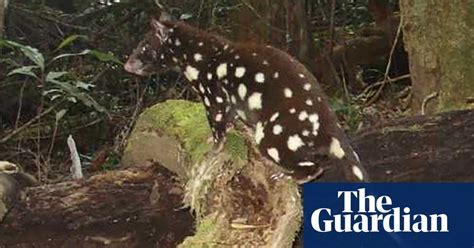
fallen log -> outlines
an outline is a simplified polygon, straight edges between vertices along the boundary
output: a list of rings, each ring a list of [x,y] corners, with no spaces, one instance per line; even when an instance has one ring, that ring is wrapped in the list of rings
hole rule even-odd
[[[231,131],[223,153],[213,156],[205,155],[212,146],[205,141],[210,134],[201,105],[183,101],[169,101],[151,108],[142,114],[130,138],[122,163],[127,169],[103,173],[82,181],[73,181],[27,189],[24,199],[14,204],[0,225],[0,247],[120,247],[186,247],[229,246],[290,247],[300,227],[301,215],[301,199],[297,185],[285,179],[273,180],[269,177],[279,169],[263,163],[253,149],[246,148],[252,143],[238,131]],[[409,182],[428,181],[474,181],[474,110],[445,113],[435,116],[419,116],[396,121],[390,124],[374,127],[355,136],[353,140],[354,145],[374,181]],[[329,172],[323,175],[321,181],[339,181]]]

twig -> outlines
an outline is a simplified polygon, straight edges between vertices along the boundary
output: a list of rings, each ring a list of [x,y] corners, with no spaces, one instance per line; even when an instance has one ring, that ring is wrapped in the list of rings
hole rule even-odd
[[[265,18],[259,14],[257,10],[250,4],[246,1],[245,0],[241,0],[242,3],[253,12],[253,14],[263,21],[264,24],[275,31],[285,34],[286,32],[285,30],[275,27]]]
[[[342,78],[342,83],[343,87],[347,102],[351,101],[350,100],[350,96],[349,91],[347,86],[347,82],[345,76],[344,67],[341,63],[340,67]]]
[[[421,115],[425,115],[425,111],[427,103],[432,99],[437,97],[438,96],[438,92],[436,91],[432,93],[424,98],[424,99],[421,106]]]
[[[52,137],[51,142],[48,153],[46,160],[46,162],[49,166],[50,163],[53,150],[55,143],[58,130],[59,121],[60,119],[56,117],[55,119],[55,123]]]
[[[15,129],[17,129],[20,121],[22,110],[23,102],[23,98],[24,90],[26,86],[26,80],[25,80],[22,85],[20,89],[19,101],[18,105],[17,116],[15,122]]]
[[[67,139],[67,143],[71,154],[71,159],[72,163],[71,168],[71,174],[73,179],[79,179],[83,178],[82,169],[82,167],[78,151],[74,140],[70,134]]]
[[[39,114],[26,123],[20,127],[16,129],[10,133],[6,135],[1,139],[0,140],[0,144],[7,142],[10,139],[14,136],[21,132],[32,124],[40,119],[44,116],[48,114],[52,111],[59,105],[64,101],[59,101],[61,102],[58,102],[43,112]]]
[[[361,95],[366,94],[373,88],[381,85],[387,83],[391,83],[399,81],[410,78],[411,76],[410,74],[406,74],[395,78],[392,78],[388,77],[387,80],[382,80],[372,84],[366,87]]]
[[[147,91],[148,87],[148,83],[144,88],[142,92],[140,92],[138,86],[137,89],[137,102],[133,113],[131,117],[131,119],[127,126],[125,127],[126,129],[122,132],[120,141],[114,145],[114,149],[112,149],[116,152],[120,151],[125,145],[130,133],[131,132],[134,125],[142,108],[144,96]]]
[[[383,82],[373,97],[365,104],[366,106],[370,105],[376,101],[374,100],[377,100],[381,93],[385,85],[388,81],[389,76],[388,76],[391,65],[393,55],[400,36],[402,24],[403,20],[401,18],[400,21],[397,31],[396,36],[392,45],[389,56],[385,72]]]
[[[330,26],[329,33],[330,31],[329,49],[329,55],[332,60],[333,50],[334,34],[335,16],[336,0],[332,0],[331,4],[330,21]]]

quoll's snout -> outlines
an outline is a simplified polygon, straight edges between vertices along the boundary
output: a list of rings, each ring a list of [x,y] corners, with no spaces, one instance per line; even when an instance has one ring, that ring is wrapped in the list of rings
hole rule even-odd
[[[143,68],[143,63],[139,60],[132,57],[130,57],[124,66],[124,69],[128,72],[140,75],[143,75],[144,73],[142,66]]]

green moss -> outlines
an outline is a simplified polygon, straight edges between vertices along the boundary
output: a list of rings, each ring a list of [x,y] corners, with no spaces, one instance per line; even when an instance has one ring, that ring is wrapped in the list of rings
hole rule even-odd
[[[156,127],[169,135],[175,136],[183,143],[184,149],[190,153],[191,162],[195,162],[201,160],[206,152],[210,151],[212,145],[207,141],[211,134],[211,132],[205,113],[204,107],[202,104],[181,100],[170,100],[156,105],[144,111],[143,116],[149,116]]]
[[[417,132],[422,131],[424,127],[423,126],[418,124],[415,124],[410,126],[404,127],[386,127],[382,129],[382,133],[387,134],[387,133],[396,132]]]
[[[194,236],[187,237],[182,244],[179,245],[179,248],[195,248],[220,247],[220,244],[215,241],[221,240],[220,238],[223,234],[223,232],[228,231],[225,226],[224,222],[222,218],[218,218],[214,213],[201,220],[199,224],[197,225],[196,230]]]
[[[211,132],[205,113],[203,104],[180,100],[169,100],[156,105],[144,111],[142,115],[143,119],[147,119],[149,125],[161,130],[167,134],[175,137],[183,143],[185,150],[189,152],[192,162],[199,162],[211,148],[213,143],[207,141],[211,136]],[[242,135],[235,131],[230,131],[227,135],[227,140],[225,145],[225,149],[231,156],[239,161],[247,161],[248,152],[245,139]]]
[[[246,142],[244,137],[239,133],[235,131],[230,131],[227,135],[227,140],[225,145],[225,149],[233,159],[238,159],[240,163],[240,161],[247,161],[248,159],[248,151]]]

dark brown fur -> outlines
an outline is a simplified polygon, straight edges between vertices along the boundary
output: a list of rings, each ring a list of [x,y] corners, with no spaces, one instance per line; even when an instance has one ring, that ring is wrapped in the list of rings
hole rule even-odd
[[[180,22],[162,21],[152,21],[153,29],[136,49],[125,66],[126,70],[141,75],[148,75],[164,68],[179,67],[200,94],[206,107],[208,118],[216,143],[223,142],[228,124],[238,118],[256,131],[256,140],[263,155],[278,163],[291,175],[303,183],[320,173],[321,168],[342,171],[341,180],[348,180],[352,181],[367,180],[367,175],[361,166],[344,133],[337,123],[337,119],[330,109],[325,96],[315,77],[300,63],[289,55],[273,47],[231,42],[219,36],[202,31]]]

